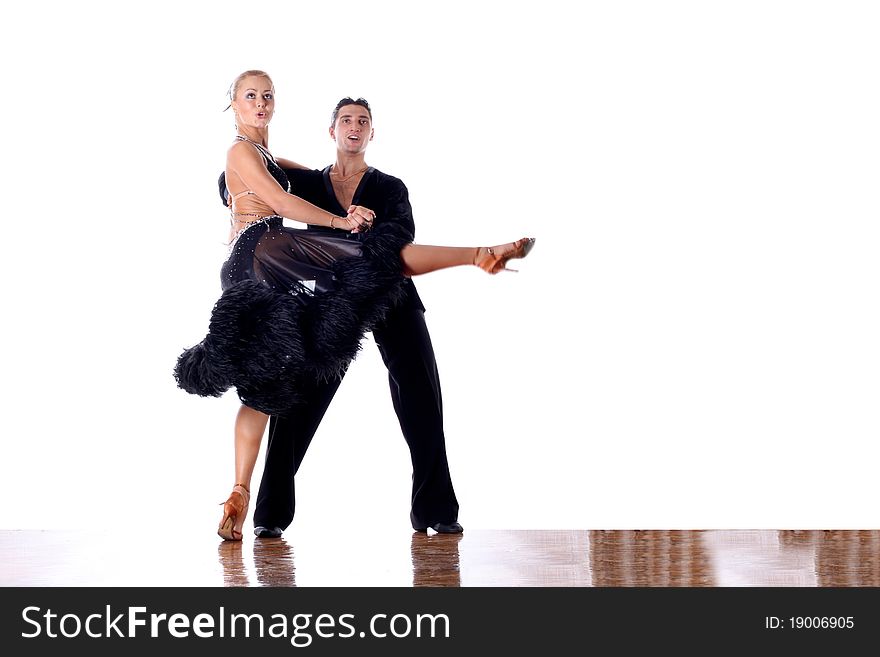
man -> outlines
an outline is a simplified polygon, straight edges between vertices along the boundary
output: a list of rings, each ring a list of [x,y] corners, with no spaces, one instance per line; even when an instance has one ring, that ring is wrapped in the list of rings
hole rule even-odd
[[[392,401],[411,455],[413,470],[411,520],[414,530],[426,532],[429,527],[440,533],[460,533],[464,530],[457,521],[459,506],[453,489],[448,466],[443,428],[441,390],[433,349],[424,317],[424,307],[411,280],[407,278],[405,298],[372,333],[388,370]],[[365,99],[343,98],[334,108],[329,132],[337,147],[336,163],[322,170],[284,168],[290,179],[292,193],[328,211],[344,215],[350,205],[362,205],[376,212],[375,222],[398,222],[414,236],[415,228],[406,187],[400,180],[368,166],[365,161],[365,152],[373,136],[371,108]],[[255,534],[259,537],[278,537],[293,519],[295,508],[294,476],[322,419],[340,384],[340,379],[304,386],[302,400],[288,417],[271,417],[266,461],[254,515]],[[332,230],[310,225],[307,230]],[[333,234],[358,237],[336,230]],[[280,159],[282,166],[293,165]],[[221,191],[226,186],[221,177]]]

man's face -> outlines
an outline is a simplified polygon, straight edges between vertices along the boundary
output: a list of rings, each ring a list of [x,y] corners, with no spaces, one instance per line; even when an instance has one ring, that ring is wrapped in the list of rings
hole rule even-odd
[[[365,152],[369,142],[373,137],[372,125],[369,113],[364,107],[354,104],[342,106],[339,110],[335,124],[330,129],[330,136],[336,142],[338,151],[352,155]]]

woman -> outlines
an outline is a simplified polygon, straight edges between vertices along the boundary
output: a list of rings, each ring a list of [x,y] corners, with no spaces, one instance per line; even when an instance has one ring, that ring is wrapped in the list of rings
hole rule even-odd
[[[290,193],[290,186],[281,166],[268,150],[268,125],[274,113],[274,90],[270,77],[262,71],[248,71],[237,77],[229,91],[238,135],[227,153],[226,176],[231,208],[230,255],[221,270],[223,294],[213,310],[208,336],[198,345],[183,352],[174,372],[180,388],[204,396],[218,396],[234,385],[243,403],[235,423],[235,486],[226,504],[218,532],[225,540],[240,540],[249,500],[250,481],[269,414],[285,414],[296,399],[298,382],[306,378],[340,376],[356,353],[363,334],[381,320],[402,294],[404,277],[460,265],[475,264],[491,274],[503,270],[509,259],[525,257],[535,242],[531,238],[496,247],[440,247],[409,244],[410,236],[398,223],[377,221],[374,211],[361,206],[349,206],[347,216],[335,216]],[[282,217],[357,233],[357,239],[283,227]],[[286,168],[296,167],[295,162],[279,161]]]

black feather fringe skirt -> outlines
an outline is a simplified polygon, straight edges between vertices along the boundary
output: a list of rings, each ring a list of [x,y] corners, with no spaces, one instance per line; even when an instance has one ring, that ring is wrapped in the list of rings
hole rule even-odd
[[[379,225],[368,233],[343,237],[328,232],[285,228],[280,217],[269,217],[247,228],[237,237],[221,270],[222,295],[213,308],[207,336],[198,344],[183,351],[173,372],[179,387],[192,394],[218,397],[234,386],[243,404],[270,415],[285,415],[298,400],[298,384],[305,379],[325,379],[341,376],[360,348],[362,338],[402,299],[405,290],[399,251],[410,241],[407,232],[395,224]]]

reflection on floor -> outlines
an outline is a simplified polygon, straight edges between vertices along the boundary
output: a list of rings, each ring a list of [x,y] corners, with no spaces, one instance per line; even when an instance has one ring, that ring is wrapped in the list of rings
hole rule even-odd
[[[880,530],[832,530],[579,531],[469,530],[463,535],[429,535],[407,531],[286,536],[278,539],[247,539],[238,543],[223,542],[211,535],[149,538],[69,531],[0,531],[0,586],[404,586],[427,587],[531,586],[662,587],[743,586],[880,587]]]

